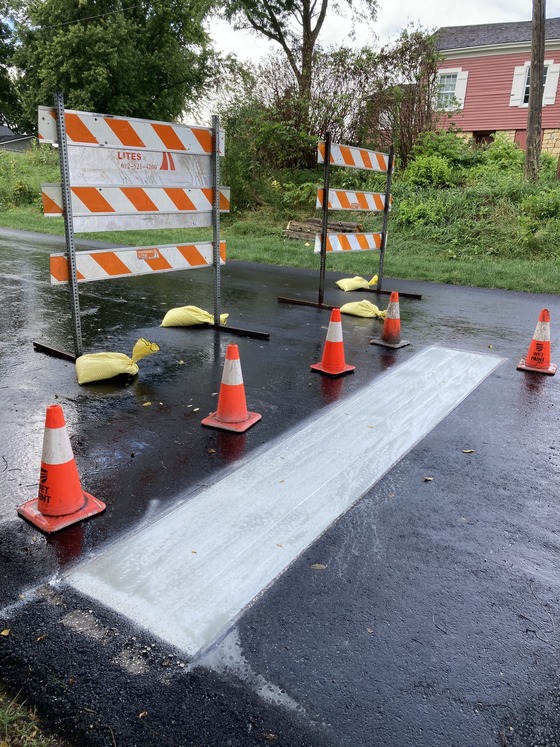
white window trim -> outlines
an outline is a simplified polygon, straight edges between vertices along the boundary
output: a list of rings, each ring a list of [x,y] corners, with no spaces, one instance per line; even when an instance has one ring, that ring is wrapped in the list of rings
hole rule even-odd
[[[509,106],[523,108],[528,108],[528,103],[523,103],[523,99],[526,85],[527,71],[530,66],[530,61],[526,61],[523,65],[514,67],[514,72]],[[545,60],[543,65],[547,68],[547,72],[543,95],[543,107],[555,104],[560,74],[560,64],[554,64],[554,60]]]
[[[543,107],[555,104],[556,96],[560,74],[560,64],[556,64],[552,61],[545,61],[545,65],[547,65],[547,74],[543,96]]]
[[[463,109],[465,100],[468,75],[468,71],[463,71],[462,68],[442,68],[438,70],[438,84],[440,76],[445,75],[457,75],[454,97],[457,106],[447,107],[451,110],[458,108]],[[441,110],[447,110],[445,108]]]

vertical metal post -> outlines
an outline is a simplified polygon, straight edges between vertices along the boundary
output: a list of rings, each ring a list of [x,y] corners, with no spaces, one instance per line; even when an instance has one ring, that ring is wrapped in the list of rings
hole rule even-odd
[[[220,120],[218,115],[212,115],[213,142],[212,164],[213,196],[212,222],[213,228],[213,254],[214,276],[214,325],[220,327],[220,322],[221,292],[220,261],[220,194],[219,190],[220,180],[220,164],[219,160],[220,154]]]
[[[391,146],[388,159],[387,178],[386,183],[382,233],[378,273],[378,277],[377,290],[381,291],[382,289],[385,250],[387,241],[388,220],[390,208],[392,179],[394,158],[394,147]]]
[[[76,252],[75,245],[71,196],[71,190],[64,108],[64,95],[58,91],[55,95],[55,107],[57,115],[57,131],[62,194],[64,212],[65,232],[69,274],[69,281],[71,293],[74,328],[74,341],[76,357],[81,356],[83,352],[79,296],[77,277]]]
[[[320,268],[320,274],[318,300],[319,306],[322,306],[324,297],[325,275],[326,271],[326,251],[328,223],[328,204],[329,196],[330,174],[331,140],[331,133],[327,131],[325,139],[324,173],[323,196],[322,228],[321,233]]]

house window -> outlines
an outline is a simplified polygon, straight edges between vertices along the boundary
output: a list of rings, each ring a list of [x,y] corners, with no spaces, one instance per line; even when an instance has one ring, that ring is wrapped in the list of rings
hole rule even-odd
[[[438,109],[448,109],[452,108],[455,97],[455,93],[457,80],[457,73],[448,73],[440,75],[439,79],[438,94]]]
[[[526,75],[525,82],[524,91],[522,99],[522,103],[528,105],[529,100],[530,82],[530,65],[526,69]],[[548,66],[545,66],[543,73],[543,94],[546,87],[546,80],[547,76]]]
[[[528,107],[530,80],[530,62],[525,62],[524,65],[515,67],[510,98],[510,106],[523,107]],[[555,104],[560,72],[560,64],[554,64],[553,60],[545,60],[544,64],[543,87],[543,107]]]
[[[440,69],[438,73],[436,108],[440,110],[452,110],[458,108],[463,108],[464,104],[468,73],[459,68],[454,69]]]

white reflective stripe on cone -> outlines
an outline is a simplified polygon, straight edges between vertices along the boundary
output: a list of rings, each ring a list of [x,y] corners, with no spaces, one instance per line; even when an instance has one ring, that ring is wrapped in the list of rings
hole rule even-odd
[[[329,326],[326,339],[328,342],[337,343],[343,342],[342,329],[341,323],[337,322],[330,322]]]
[[[538,322],[536,328],[533,339],[537,341],[546,342],[550,342],[550,326],[549,322]]]
[[[388,306],[387,311],[386,318],[391,319],[400,319],[399,308],[399,304],[394,302],[390,302]]]
[[[226,359],[225,361],[222,379],[222,384],[233,386],[243,384],[242,373],[239,359]]]
[[[44,434],[42,456],[42,463],[53,465],[60,464],[64,464],[70,461],[74,458],[70,441],[66,427],[54,429],[46,428]]]

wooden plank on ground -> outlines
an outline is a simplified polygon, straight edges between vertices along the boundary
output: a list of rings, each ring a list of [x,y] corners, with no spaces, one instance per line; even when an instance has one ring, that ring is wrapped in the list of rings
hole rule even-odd
[[[321,232],[322,226],[322,220],[319,218],[313,218],[303,221],[291,220],[282,234],[286,238],[304,240],[308,240]],[[364,230],[362,224],[353,222],[337,221],[329,221],[327,227],[327,233],[360,233]]]

